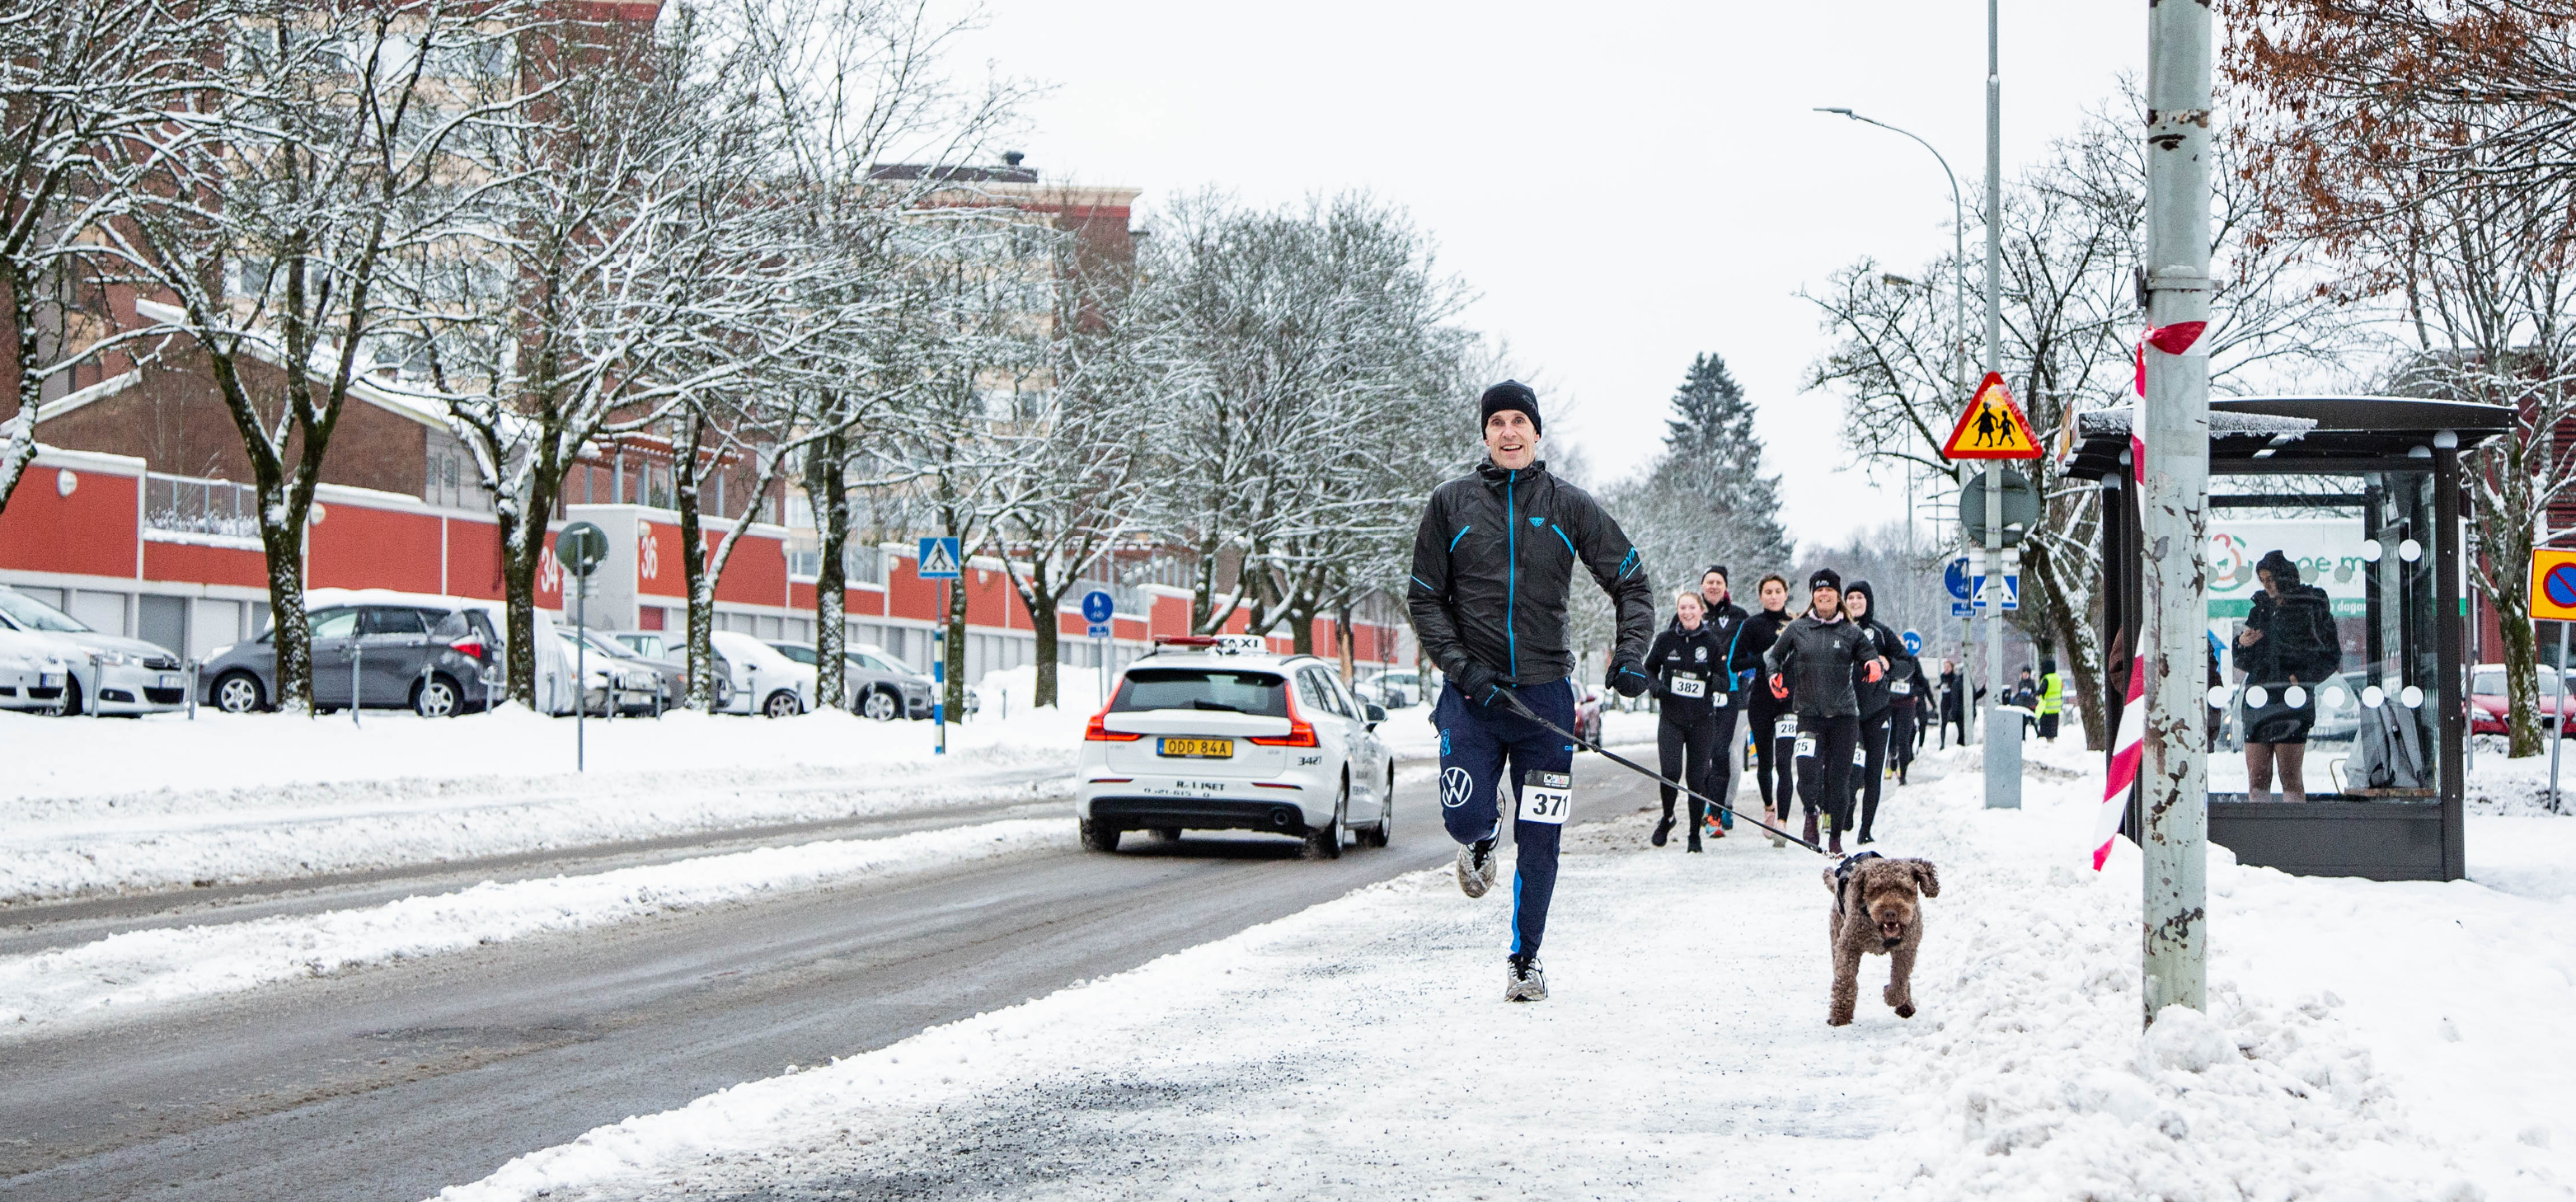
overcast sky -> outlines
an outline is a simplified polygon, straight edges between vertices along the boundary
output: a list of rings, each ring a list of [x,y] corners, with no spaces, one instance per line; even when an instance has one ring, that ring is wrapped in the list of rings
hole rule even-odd
[[[1839,439],[1839,404],[1798,384],[1827,343],[1814,307],[1794,294],[1864,254],[1908,273],[1947,246],[1951,196],[1933,157],[1898,135],[1808,110],[1837,104],[1913,130],[1940,148],[1967,188],[1983,177],[1984,6],[1969,0],[1594,5],[1323,0],[1291,5],[1206,4],[1203,0],[985,0],[989,26],[970,41],[970,55],[1053,87],[1032,109],[1024,148],[1048,179],[1142,187],[1141,206],[1212,184],[1262,206],[1355,187],[1406,207],[1480,297],[1462,321],[1503,339],[1538,373],[1548,442],[1579,441],[1597,476],[1617,477],[1655,451],[1668,400],[1695,352],[1719,352],[1758,404],[1771,467],[1784,477],[1786,522],[1801,541],[1822,542],[1905,515],[1902,480],[1869,483]],[[2114,91],[2122,72],[2143,76],[2146,4],[2004,0],[2002,19],[2005,167],[2034,160]],[[1472,415],[1461,398],[1460,437],[1472,437]]]

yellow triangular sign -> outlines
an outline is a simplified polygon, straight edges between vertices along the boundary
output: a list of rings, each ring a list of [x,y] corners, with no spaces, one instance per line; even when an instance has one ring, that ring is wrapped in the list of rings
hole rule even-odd
[[[1989,372],[1941,450],[1946,459],[2037,459],[2042,453],[2024,415],[2010,395],[2000,374]]]

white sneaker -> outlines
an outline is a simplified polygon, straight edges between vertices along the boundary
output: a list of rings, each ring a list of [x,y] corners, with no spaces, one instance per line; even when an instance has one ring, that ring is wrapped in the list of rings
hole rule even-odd
[[[1462,891],[1468,898],[1479,898],[1486,894],[1497,876],[1496,859],[1494,853],[1495,839],[1489,838],[1467,845],[1461,845],[1456,862],[1456,873]]]
[[[1527,956],[1513,955],[1507,961],[1507,977],[1506,1000],[1510,1002],[1530,1002],[1547,1000],[1548,990],[1543,969],[1534,955]]]

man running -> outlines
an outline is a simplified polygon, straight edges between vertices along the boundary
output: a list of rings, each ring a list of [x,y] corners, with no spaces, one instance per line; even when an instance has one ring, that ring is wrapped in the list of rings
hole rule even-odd
[[[1586,492],[1549,474],[1537,456],[1541,423],[1534,391],[1508,379],[1481,396],[1481,431],[1490,457],[1473,473],[1434,490],[1418,530],[1408,597],[1409,615],[1423,651],[1448,677],[1432,716],[1441,733],[1441,791],[1446,829],[1461,845],[1456,876],[1468,897],[1481,897],[1492,885],[1506,770],[1514,785],[1517,862],[1506,1000],[1539,1001],[1548,995],[1538,953],[1557,873],[1559,843],[1570,797],[1572,744],[1515,711],[1512,700],[1566,731],[1574,728],[1573,656],[1567,642],[1567,610],[1574,564],[1580,559],[1612,601],[1618,623],[1608,683],[1631,698],[1650,685],[1643,656],[1654,630],[1655,606],[1640,557],[1618,526]]]
[[[1868,639],[1842,612],[1840,574],[1820,568],[1810,578],[1811,609],[1787,627],[1764,657],[1774,697],[1794,696],[1799,725],[1796,747],[1798,791],[1806,812],[1805,839],[1816,842],[1820,809],[1829,851],[1841,853],[1841,833],[1850,826],[1850,774],[1860,726],[1858,699],[1854,687],[1856,668],[1860,679],[1874,683],[1884,675],[1888,664],[1876,657]]]

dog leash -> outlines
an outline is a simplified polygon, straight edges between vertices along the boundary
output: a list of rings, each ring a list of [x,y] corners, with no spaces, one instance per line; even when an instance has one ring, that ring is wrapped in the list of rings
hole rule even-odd
[[[1813,842],[1745,814],[1722,802],[1716,800],[1615,753],[1596,743],[1582,738],[1532,711],[1509,689],[1501,689],[1500,696],[1517,713],[1578,746],[1724,812],[1821,855],[1832,856],[1836,854]]]

